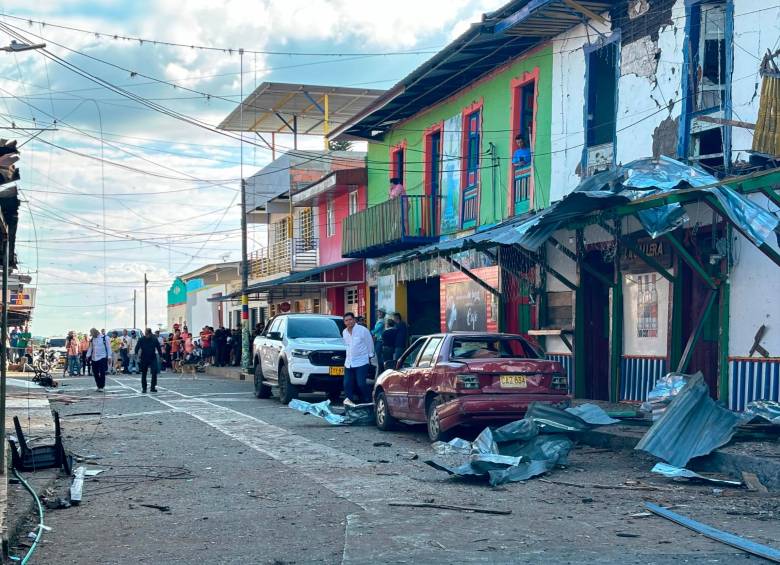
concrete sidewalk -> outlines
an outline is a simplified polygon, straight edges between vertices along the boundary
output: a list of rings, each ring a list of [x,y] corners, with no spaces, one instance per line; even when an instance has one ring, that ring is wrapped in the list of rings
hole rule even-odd
[[[54,443],[55,426],[47,393],[45,389],[30,381],[31,373],[9,373],[6,382],[7,386],[5,428],[6,437],[16,435],[13,420],[14,416],[19,418],[22,430],[27,441],[34,444],[50,444]],[[17,528],[16,524],[9,523],[8,499],[8,483],[12,468],[10,449],[7,442],[4,448],[6,456],[6,472],[0,476],[0,539],[3,549],[3,555],[7,554],[9,539]],[[32,508],[32,499],[30,499],[30,508]]]

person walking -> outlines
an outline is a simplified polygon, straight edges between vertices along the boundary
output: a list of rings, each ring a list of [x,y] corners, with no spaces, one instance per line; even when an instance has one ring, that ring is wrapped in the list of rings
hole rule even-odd
[[[371,390],[367,382],[371,358],[375,356],[373,339],[368,329],[356,323],[356,318],[352,312],[347,312],[343,317],[345,328],[342,334],[346,347],[346,352],[344,382],[344,389],[347,400],[351,402],[366,403],[371,401]]]
[[[139,337],[134,329],[130,331],[130,336],[126,338],[127,344],[127,348],[128,362],[126,366],[127,371],[132,374],[139,372],[138,362],[138,358],[135,352]]]
[[[70,376],[78,376],[79,372],[79,342],[73,331],[69,331],[67,336],[65,345],[67,356],[67,371]]]
[[[116,374],[117,370],[121,370],[121,352],[122,339],[119,337],[118,332],[114,331],[109,341],[110,345],[111,353],[110,361],[111,365],[109,369],[111,375]]]
[[[105,386],[106,376],[106,372],[109,358],[112,356],[111,347],[109,340],[104,334],[100,334],[94,327],[89,331],[92,337],[88,351],[88,356],[91,361],[93,375],[97,388],[97,392],[102,392]]]
[[[129,354],[130,350],[129,343],[129,338],[127,329],[124,329],[121,337],[120,338],[120,348],[119,350],[122,368],[121,370],[123,374],[129,374]]]
[[[81,365],[80,370],[81,375],[91,375],[91,364],[89,363],[88,352],[90,342],[88,334],[81,335],[81,337],[79,345]]]
[[[162,354],[161,348],[158,340],[153,334],[151,328],[146,328],[144,336],[138,340],[133,351],[140,361],[140,366],[142,389],[142,393],[147,393],[147,372],[151,370],[151,392],[157,392],[156,388],[158,372],[157,356]]]

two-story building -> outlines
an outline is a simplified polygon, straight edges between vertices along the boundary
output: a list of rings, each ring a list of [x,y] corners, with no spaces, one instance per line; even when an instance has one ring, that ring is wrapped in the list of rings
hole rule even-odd
[[[576,396],[607,400],[643,400],[657,378],[671,370],[703,372],[713,394],[737,410],[755,398],[778,398],[780,385],[780,331],[771,328],[780,318],[780,295],[772,290],[780,259],[777,242],[776,143],[777,66],[774,61],[780,8],[767,1],[628,0],[614,1],[516,0],[489,14],[331,135],[368,140],[368,209],[345,220],[344,256],[376,259],[380,268],[369,281],[380,301],[408,315],[413,334],[438,329],[501,329],[535,335],[568,369]],[[413,302],[418,296],[439,297],[437,307],[426,312]],[[406,193],[390,199],[389,179],[400,179]],[[765,300],[749,300],[757,291]]]

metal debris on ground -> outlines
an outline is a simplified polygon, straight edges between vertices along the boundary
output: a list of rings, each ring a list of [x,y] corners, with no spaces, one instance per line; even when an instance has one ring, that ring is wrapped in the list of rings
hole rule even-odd
[[[745,539],[734,534],[722,531],[705,524],[696,521],[649,502],[645,502],[645,507],[651,512],[703,535],[709,538],[731,546],[741,550],[764,558],[774,562],[780,563],[780,550]]]
[[[83,486],[86,468],[83,466],[78,466],[73,473],[74,479],[70,487],[70,501],[72,505],[79,505],[82,499]]]
[[[745,485],[749,491],[757,492],[762,493],[768,493],[767,486],[763,485],[755,473],[750,472],[746,471],[742,471],[742,477]]]
[[[495,429],[485,428],[471,444],[460,439],[444,444],[438,441],[434,448],[439,453],[464,453],[468,444],[468,459],[459,466],[451,466],[430,460],[424,462],[434,468],[455,476],[487,478],[492,486],[525,480],[548,472],[558,465],[567,465],[567,456],[575,444],[566,434],[584,432],[609,420],[616,423],[597,405],[583,405],[575,409],[564,410],[548,404],[535,402],[530,405],[524,418]]]
[[[668,478],[678,478],[693,479],[714,484],[738,487],[744,486],[742,481],[734,480],[728,480],[709,477],[701,475],[690,470],[663,463],[658,463],[650,470],[654,473],[660,474]]]
[[[318,403],[310,403],[298,399],[294,399],[287,405],[291,408],[299,411],[305,414],[311,414],[323,419],[333,425],[374,425],[373,403],[357,404],[344,404],[344,414],[334,412],[331,408],[329,399]]]
[[[640,410],[645,413],[650,414],[653,421],[658,420],[665,411],[671,401],[683,388],[688,380],[689,376],[681,373],[668,373],[657,381],[652,390],[648,392],[646,401],[641,405]]]
[[[504,510],[488,509],[476,507],[464,506],[445,504],[440,504],[425,502],[421,503],[405,502],[389,502],[388,506],[405,507],[434,508],[440,509],[461,511],[474,513],[478,513],[500,515],[507,515],[512,514],[512,510]]]
[[[651,427],[634,448],[651,454],[677,467],[683,467],[694,457],[706,455],[729,442],[740,424],[746,423],[751,417],[733,412],[718,404],[710,397],[708,388],[700,372],[689,377],[687,383],[672,400],[664,413]]]
[[[766,420],[773,424],[780,425],[780,402],[765,400],[757,400],[747,404],[745,410],[745,414],[758,418],[761,418]]]
[[[152,509],[158,510],[165,513],[170,512],[170,506],[165,505],[149,504],[139,504],[139,506],[140,506]]]

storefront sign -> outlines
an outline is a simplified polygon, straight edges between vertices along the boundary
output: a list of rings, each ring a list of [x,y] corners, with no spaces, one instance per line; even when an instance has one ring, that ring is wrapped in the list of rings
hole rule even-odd
[[[388,313],[396,311],[396,301],[395,292],[396,284],[395,275],[390,274],[377,277],[377,307],[383,309]]]
[[[667,355],[667,337],[668,333],[670,285],[668,280],[653,272],[624,274],[623,281],[624,307],[624,351],[625,355],[659,356],[663,357]]]
[[[445,274],[441,275],[441,331],[445,332],[460,331],[497,331],[498,325],[498,306],[496,296],[460,272]],[[473,273],[493,287],[498,289],[498,267],[475,269]]]

